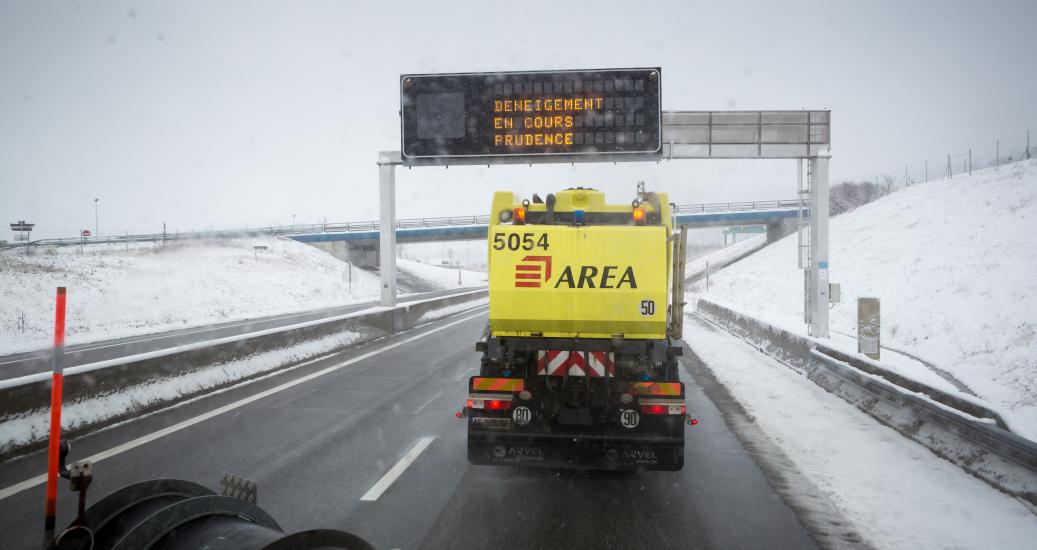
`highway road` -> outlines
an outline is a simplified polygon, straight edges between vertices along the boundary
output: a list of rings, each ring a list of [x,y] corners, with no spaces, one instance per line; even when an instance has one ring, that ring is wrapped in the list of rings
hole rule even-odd
[[[95,462],[91,502],[121,486],[149,478],[183,478],[214,487],[225,471],[258,481],[260,503],[288,532],[321,527],[345,529],[364,537],[379,548],[732,548],[810,548],[853,545],[852,540],[829,536],[817,525],[825,523],[789,498],[796,476],[774,470],[767,448],[745,425],[751,423],[690,351],[681,361],[690,411],[701,423],[688,427],[686,465],[681,472],[610,473],[470,466],[465,459],[465,422],[454,417],[466,394],[465,379],[477,371],[479,359],[472,347],[486,323],[485,307],[345,351],[284,373],[242,385],[74,440],[71,459],[102,458]],[[38,548],[43,526],[45,456],[38,453],[0,464],[0,534],[9,548]],[[63,483],[59,505],[59,525],[66,525],[74,516],[74,496]]]
[[[256,318],[123,338],[66,346],[64,360],[65,368],[165,349],[172,347],[290,325],[349,313],[377,306],[378,302],[374,300],[343,306]],[[51,370],[51,351],[50,348],[31,352],[0,356],[0,380],[8,379]],[[474,290],[472,287],[414,294],[402,296],[399,301],[403,303]]]

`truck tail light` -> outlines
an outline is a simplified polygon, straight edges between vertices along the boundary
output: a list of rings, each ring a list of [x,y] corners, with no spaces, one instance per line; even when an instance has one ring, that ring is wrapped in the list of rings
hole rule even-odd
[[[656,415],[660,415],[664,414],[664,407],[661,405],[642,405],[642,413],[645,414]]]
[[[646,218],[646,214],[643,208],[638,207],[633,209],[633,215],[632,213],[634,223],[640,225],[645,223]]]
[[[526,209],[522,207],[518,207],[513,209],[513,223],[519,225],[525,224],[526,218]]]
[[[466,402],[469,409],[498,410],[506,410],[511,408],[512,402],[512,395],[508,394],[471,394]]]
[[[683,401],[663,400],[653,400],[651,401],[641,400],[641,413],[647,415],[686,415],[687,409],[686,405]]]

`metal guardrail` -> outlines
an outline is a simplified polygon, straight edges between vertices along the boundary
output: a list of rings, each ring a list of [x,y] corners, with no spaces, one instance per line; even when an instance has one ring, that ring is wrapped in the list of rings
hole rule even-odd
[[[230,238],[250,236],[281,236],[303,234],[358,232],[376,231],[380,229],[380,223],[376,221],[363,221],[359,222],[286,225],[233,230],[138,234],[105,236],[40,239],[29,242],[16,242],[0,244],[0,249],[30,246],[67,246],[101,244],[120,244],[185,240]],[[676,205],[675,214],[683,214],[757,211],[800,208],[796,200],[775,201],[765,201],[710,203],[683,205]],[[463,216],[402,219],[396,221],[396,229],[412,229],[478,225],[488,225],[489,215]]]
[[[770,210],[787,209],[795,209],[800,207],[798,200],[781,200],[779,201],[763,201],[741,202],[713,203],[708,203],[693,205],[676,205],[676,214],[710,213],[725,212],[736,212]]]
[[[899,385],[904,379],[889,371],[876,375],[874,369],[862,369],[859,361],[817,340],[795,334],[701,298],[696,303],[696,314],[751,344],[763,353],[790,367],[827,391],[839,397],[875,419],[1006,493],[1037,506],[1037,443],[1002,428],[1004,421],[997,413],[981,405],[914,382],[909,389]]]

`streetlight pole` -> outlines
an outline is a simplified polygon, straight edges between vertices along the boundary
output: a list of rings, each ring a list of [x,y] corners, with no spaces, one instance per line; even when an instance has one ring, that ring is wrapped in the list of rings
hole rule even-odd
[[[95,197],[94,202],[95,200],[95,233],[94,231],[95,238],[100,236],[99,235],[98,212],[98,203],[99,199]]]

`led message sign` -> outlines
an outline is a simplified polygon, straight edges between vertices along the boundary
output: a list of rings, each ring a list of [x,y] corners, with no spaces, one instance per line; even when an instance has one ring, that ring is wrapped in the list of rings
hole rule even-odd
[[[470,73],[462,74],[401,75],[402,154],[404,158],[536,155],[587,155],[607,153],[657,153],[661,151],[660,68],[546,72]]]

